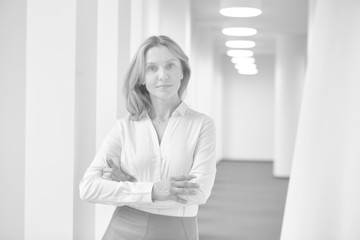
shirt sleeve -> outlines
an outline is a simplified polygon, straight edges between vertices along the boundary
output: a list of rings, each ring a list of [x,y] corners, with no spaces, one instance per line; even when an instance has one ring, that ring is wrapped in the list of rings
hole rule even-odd
[[[119,166],[121,153],[121,134],[122,134],[120,121],[115,125],[105,139],[91,164],[86,171],[83,178],[79,184],[80,196],[81,199],[91,202],[115,205],[119,206],[126,205],[130,203],[148,203],[152,202],[151,195],[153,183],[143,182],[131,182],[127,181],[121,182],[106,180],[102,178],[103,170],[107,166],[106,159],[107,157],[113,159],[115,164]]]
[[[216,151],[215,153],[216,143],[215,125],[213,120],[207,117],[203,122],[202,126],[196,146],[194,156],[193,164],[191,169],[190,174],[197,177],[191,181],[199,184],[196,195],[182,195],[180,196],[188,201],[187,205],[188,204],[205,204],[211,193],[214,184],[216,173]]]

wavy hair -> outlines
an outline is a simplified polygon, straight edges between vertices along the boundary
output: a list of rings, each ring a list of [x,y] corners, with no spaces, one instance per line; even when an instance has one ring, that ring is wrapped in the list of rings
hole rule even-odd
[[[158,36],[152,36],[147,39],[141,44],[132,60],[131,61],[128,69],[125,75],[124,84],[124,89],[126,101],[126,107],[130,114],[133,120],[140,120],[145,114],[149,113],[152,106],[149,94],[144,84],[145,83],[146,59],[146,55],[149,49],[158,46],[165,46],[180,60],[183,76],[178,92],[180,99],[182,99],[190,78],[191,72],[188,57],[177,43],[167,36],[162,35]]]

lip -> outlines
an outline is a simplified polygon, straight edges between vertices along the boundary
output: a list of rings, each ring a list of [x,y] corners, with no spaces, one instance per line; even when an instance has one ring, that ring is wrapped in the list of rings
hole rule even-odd
[[[173,86],[169,84],[165,84],[157,86],[157,88],[167,88]]]

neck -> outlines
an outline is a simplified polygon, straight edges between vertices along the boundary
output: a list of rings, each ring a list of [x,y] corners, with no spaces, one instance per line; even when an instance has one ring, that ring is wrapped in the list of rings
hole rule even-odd
[[[152,101],[152,108],[149,114],[150,118],[154,120],[165,120],[169,118],[174,110],[178,107],[181,102],[181,101],[177,96],[176,100],[175,98],[170,100],[171,99],[165,99],[167,100],[161,99],[151,99]]]

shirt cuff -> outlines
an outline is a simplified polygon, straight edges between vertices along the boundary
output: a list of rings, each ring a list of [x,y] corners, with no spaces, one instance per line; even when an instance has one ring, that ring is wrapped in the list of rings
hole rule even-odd
[[[152,195],[153,183],[147,183],[143,185],[141,191],[142,192],[144,193],[142,199],[141,198],[140,202],[147,202],[151,203],[153,202],[152,197]]]

